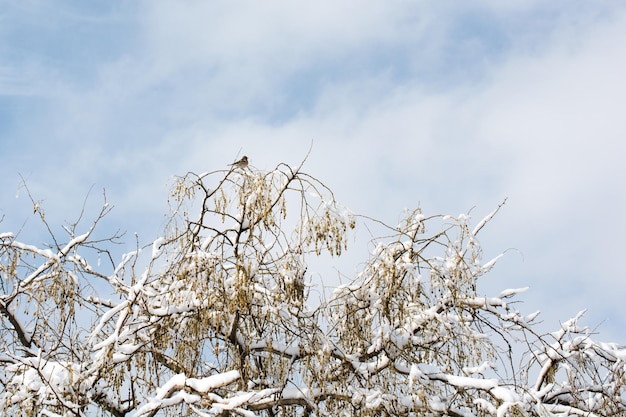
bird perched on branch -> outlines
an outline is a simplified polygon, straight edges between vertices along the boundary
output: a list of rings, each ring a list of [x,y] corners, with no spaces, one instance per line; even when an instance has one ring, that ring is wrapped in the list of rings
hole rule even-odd
[[[246,168],[248,165],[248,160],[247,156],[243,156],[240,160],[229,165],[233,167],[234,168]]]

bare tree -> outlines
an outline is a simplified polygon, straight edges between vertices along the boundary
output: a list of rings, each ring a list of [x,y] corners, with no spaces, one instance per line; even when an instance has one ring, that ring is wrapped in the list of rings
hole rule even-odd
[[[477,281],[494,266],[497,258],[484,263],[477,235],[500,208],[472,227],[468,216],[425,216],[417,209],[383,237],[360,273],[349,284],[339,286],[322,302],[312,303],[307,261],[323,252],[341,257],[356,217],[336,203],[331,190],[299,168],[281,164],[267,174],[245,166],[198,175],[191,172],[175,181],[171,195],[172,216],[162,238],[115,261],[109,249],[120,235],[98,240],[93,232],[110,208],[106,202],[91,225],[83,226],[82,219],[66,227],[65,243],[53,235],[50,247],[42,248],[19,242],[12,233],[0,233],[0,367],[0,410],[9,415],[79,416],[232,415],[252,416],[339,415],[563,416],[624,415],[624,347],[594,341],[589,330],[579,325],[580,314],[548,335],[536,332],[536,314],[524,315],[511,302],[524,289],[509,289],[494,297],[478,294]],[[33,201],[35,211],[47,227],[41,206]]]

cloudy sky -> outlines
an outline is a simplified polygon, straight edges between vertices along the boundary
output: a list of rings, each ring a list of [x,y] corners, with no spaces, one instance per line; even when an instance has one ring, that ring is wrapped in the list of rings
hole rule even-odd
[[[42,200],[48,221],[57,225],[75,219],[91,186],[90,207],[97,207],[104,187],[114,209],[104,226],[138,233],[143,243],[158,237],[167,208],[167,188],[174,174],[216,170],[246,153],[256,169],[269,170],[281,162],[297,165],[313,145],[305,169],[333,189],[338,200],[354,211],[396,225],[404,209],[420,206],[426,214],[470,212],[476,222],[508,196],[507,203],[480,239],[488,256],[513,248],[485,279],[484,290],[493,293],[505,288],[531,286],[519,308],[531,312],[539,308],[549,329],[587,307],[586,325],[598,328],[602,339],[626,343],[626,275],[622,263],[626,255],[626,197],[623,186],[626,173],[626,3],[618,1],[358,1],[306,2],[154,1],[61,2],[0,0],[0,203],[0,232],[39,229],[31,205],[20,184],[22,175],[35,199]],[[357,230],[356,241],[369,239],[367,232]]]

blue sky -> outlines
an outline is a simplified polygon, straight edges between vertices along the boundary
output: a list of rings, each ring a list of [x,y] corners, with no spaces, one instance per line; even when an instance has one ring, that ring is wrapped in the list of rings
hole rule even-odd
[[[626,6],[620,1],[562,1],[384,2],[340,0],[326,3],[194,1],[14,2],[0,0],[0,217],[0,232],[23,229],[22,236],[45,241],[19,182],[22,174],[36,199],[41,199],[51,225],[73,220],[92,185],[89,207],[96,210],[103,187],[115,208],[103,226],[128,231],[128,248],[136,231],[143,243],[158,237],[167,209],[167,188],[173,175],[222,168],[240,154],[247,154],[255,168],[267,170],[282,162],[297,164],[314,143],[306,168],[333,189],[338,200],[353,210],[395,224],[404,209],[421,206],[426,214],[471,212],[476,222],[508,196],[507,204],[481,237],[487,256],[514,248],[485,279],[485,291],[496,293],[503,288],[530,286],[521,309],[541,309],[548,329],[587,307],[587,325],[597,326],[605,339],[626,343],[625,273],[621,263],[626,250],[625,192],[626,121],[622,113],[626,103]],[[357,244],[351,255],[357,263],[368,255]],[[368,240],[367,231],[359,230],[354,240]]]

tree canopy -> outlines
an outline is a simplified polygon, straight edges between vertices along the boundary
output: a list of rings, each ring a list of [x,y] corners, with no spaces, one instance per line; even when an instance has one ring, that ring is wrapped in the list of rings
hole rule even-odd
[[[624,392],[626,349],[618,345],[598,342],[590,330],[579,323],[582,313],[556,326],[553,333],[537,332],[537,313],[523,313],[514,302],[525,289],[505,289],[494,295],[479,294],[476,283],[493,268],[498,258],[484,261],[478,236],[500,207],[473,226],[469,216],[425,215],[419,208],[407,214],[399,226],[385,226],[389,233],[374,240],[374,248],[357,275],[319,300],[311,296],[316,286],[306,268],[312,259],[323,252],[340,258],[359,217],[339,205],[330,189],[299,167],[282,164],[265,173],[246,166],[177,178],[170,195],[171,215],[162,237],[115,260],[110,248],[120,236],[96,237],[95,231],[112,207],[105,201],[91,223],[85,225],[84,214],[44,247],[21,242],[12,232],[0,233],[0,409],[7,415],[75,416],[125,416],[186,415],[209,416],[370,416],[594,416],[625,415]],[[37,204],[34,211],[50,231],[41,209]]]

